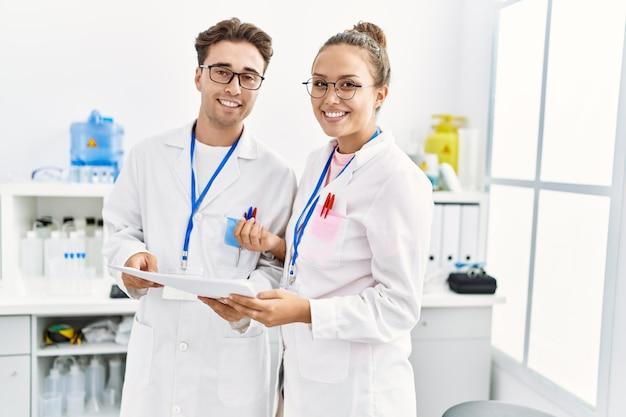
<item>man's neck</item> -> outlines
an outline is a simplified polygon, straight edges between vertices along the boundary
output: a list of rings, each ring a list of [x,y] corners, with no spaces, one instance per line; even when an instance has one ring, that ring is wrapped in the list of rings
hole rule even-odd
[[[243,123],[238,124],[231,126],[216,126],[204,117],[198,117],[195,129],[195,135],[197,140],[202,143],[211,146],[230,146],[235,142],[242,132],[243,128]]]

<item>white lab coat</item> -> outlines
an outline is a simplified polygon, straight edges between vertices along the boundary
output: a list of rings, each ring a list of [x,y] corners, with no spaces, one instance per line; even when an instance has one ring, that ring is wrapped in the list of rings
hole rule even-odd
[[[312,324],[293,323],[282,327],[284,378],[284,417],[416,417],[416,406],[413,371],[408,359],[411,351],[410,331],[419,320],[423,281],[427,259],[433,203],[431,184],[425,175],[394,143],[392,133],[384,132],[357,152],[355,158],[342,175],[322,189],[318,206],[307,227],[299,249],[295,281],[290,286],[287,274],[295,223],[313,190],[326,161],[336,144],[335,140],[309,156],[299,187],[287,232],[288,255],[281,285],[310,299]],[[336,194],[333,212],[322,219],[319,213],[329,192]]]
[[[270,394],[270,355],[267,331],[261,324],[253,321],[244,333],[240,333],[201,302],[164,299],[162,289],[129,292],[116,274],[117,285],[140,301],[129,343],[120,417],[202,416],[267,417],[271,410],[273,398]],[[130,256],[146,250],[157,257],[160,272],[179,271],[182,246],[190,209],[190,125],[147,140],[132,149],[113,190],[104,205],[103,214],[108,234],[104,251],[110,264],[123,265]],[[215,181],[196,215],[190,241],[188,273],[203,273],[208,277],[250,279],[258,291],[278,286],[282,270],[281,264],[267,255],[243,250],[237,263],[238,249],[224,244],[226,216],[237,218],[250,206],[258,207],[257,219],[275,233],[284,234],[296,189],[295,174],[281,159],[252,137],[245,128],[238,147]],[[198,184],[197,190],[202,190],[205,184]]]

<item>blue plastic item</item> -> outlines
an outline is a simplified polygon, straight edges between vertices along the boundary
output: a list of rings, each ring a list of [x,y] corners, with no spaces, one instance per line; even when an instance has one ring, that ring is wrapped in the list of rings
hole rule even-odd
[[[93,110],[86,122],[75,122],[70,126],[71,140],[71,172],[70,176],[72,182],[85,182],[108,183],[113,182],[118,176],[123,156],[122,142],[124,131],[122,126],[114,122],[113,118],[101,116],[98,111]]]
[[[242,248],[234,235],[234,231],[236,226],[240,220],[236,218],[226,217],[227,223],[225,235],[224,239],[224,243],[230,246],[237,248]]]

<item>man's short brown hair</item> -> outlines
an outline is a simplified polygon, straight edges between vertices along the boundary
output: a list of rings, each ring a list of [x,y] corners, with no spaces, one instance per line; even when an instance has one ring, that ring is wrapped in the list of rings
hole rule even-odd
[[[255,46],[261,55],[265,63],[264,72],[273,54],[272,43],[271,37],[265,32],[256,26],[250,23],[243,23],[237,18],[233,18],[221,21],[203,32],[199,33],[196,39],[195,44],[198,60],[198,65],[204,64],[210,46],[221,41],[243,41],[248,42]]]

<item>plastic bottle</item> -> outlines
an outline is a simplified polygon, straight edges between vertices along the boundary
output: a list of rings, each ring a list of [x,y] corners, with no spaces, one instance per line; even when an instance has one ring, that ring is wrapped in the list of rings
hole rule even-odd
[[[33,230],[26,232],[25,237],[21,240],[20,251],[20,264],[22,273],[27,276],[32,277],[43,276],[43,240],[37,236],[37,232]]]
[[[77,416],[84,413],[85,403],[85,390],[86,382],[85,375],[80,366],[76,361],[70,368],[68,375],[67,389],[66,392],[67,416]]]
[[[69,233],[76,230],[76,228],[74,222],[74,217],[70,216],[65,216],[64,218],[63,216],[62,226],[62,230],[66,233],[70,234]]]
[[[87,238],[95,236],[94,235],[94,233],[96,229],[96,218],[94,217],[86,217],[86,236]]]
[[[44,241],[43,257],[44,267],[44,274],[46,277],[50,277],[54,268],[53,264],[59,261],[63,256],[65,241],[63,233],[60,231],[56,230],[51,232],[50,237]]]
[[[424,147],[424,151],[427,153],[437,154],[439,158],[439,163],[447,163],[451,165],[454,171],[458,173],[458,156],[459,148],[458,127],[464,124],[466,118],[459,116],[455,116],[447,114],[434,114],[433,119],[439,119],[438,123],[432,126],[434,130],[426,139]]]
[[[99,412],[102,408],[101,398],[105,384],[105,368],[97,356],[94,356],[91,361],[89,367],[89,380],[87,381],[89,394],[86,407],[88,412],[93,413]]]
[[[51,216],[41,216],[36,219],[33,229],[37,231],[38,237],[45,239],[49,238],[54,225],[53,221]]]
[[[95,269],[95,273],[97,277],[102,276],[103,264],[102,255],[103,239],[102,234],[102,229],[99,228],[94,231],[93,237],[88,237],[86,246],[87,262],[87,266]]]
[[[103,183],[113,181],[118,175],[123,155],[122,143],[124,131],[122,126],[114,122],[113,118],[101,116],[99,112],[94,109],[86,122],[77,122],[72,124],[70,129],[71,137],[70,157],[71,163],[72,181]]]
[[[86,237],[87,233],[87,223],[86,218],[82,217],[77,217],[74,219],[74,223],[76,230],[80,231],[81,229],[85,234]]]
[[[77,230],[70,233],[69,238],[67,244],[67,251],[74,254],[79,253],[86,253],[86,245],[85,230]]]
[[[109,361],[109,377],[106,388],[109,397],[107,403],[108,406],[117,406],[120,400],[122,391],[122,361],[118,358],[111,358]]]
[[[52,367],[49,372],[48,376],[45,377],[44,382],[44,393],[52,393],[63,394],[62,377],[61,372],[57,367]]]

